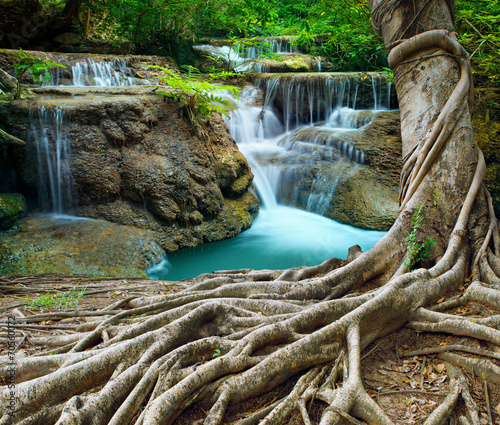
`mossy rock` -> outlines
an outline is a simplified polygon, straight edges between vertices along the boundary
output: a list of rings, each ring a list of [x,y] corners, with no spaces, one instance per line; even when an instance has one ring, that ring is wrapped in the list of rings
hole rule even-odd
[[[0,194],[0,230],[6,230],[10,228],[15,224],[17,220],[26,216],[27,212],[27,204],[26,200],[24,196],[20,194]]]

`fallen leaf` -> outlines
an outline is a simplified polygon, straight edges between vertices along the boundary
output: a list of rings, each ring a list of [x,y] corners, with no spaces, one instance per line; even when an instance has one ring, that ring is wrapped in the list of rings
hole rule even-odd
[[[444,301],[444,297],[440,299],[436,302],[438,303],[442,303]]]
[[[442,342],[438,345],[441,346],[445,346],[448,344],[446,342]]]
[[[435,370],[440,373],[443,373],[446,369],[446,365],[444,363],[440,363],[442,364],[439,364],[435,366]]]

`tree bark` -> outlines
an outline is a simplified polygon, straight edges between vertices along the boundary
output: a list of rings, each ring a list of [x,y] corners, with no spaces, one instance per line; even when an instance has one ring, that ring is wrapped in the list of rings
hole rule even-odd
[[[0,418],[0,425],[18,423],[99,424],[172,424],[184,410],[199,402],[207,412],[204,425],[220,424],[229,405],[265,392],[294,376],[298,378],[291,392],[265,409],[238,423],[284,424],[293,410],[299,411],[306,423],[311,423],[305,406],[317,399],[327,404],[319,425],[341,424],[345,419],[355,423],[359,418],[370,424],[393,424],[389,416],[365,391],[362,379],[361,353],[370,343],[406,325],[416,330],[465,336],[499,345],[498,316],[471,320],[443,312],[475,301],[499,309],[500,237],[490,198],[482,183],[485,167],[481,152],[474,144],[470,120],[470,64],[453,34],[454,1],[449,0],[371,0],[370,5],[375,28],[384,36],[400,102],[404,165],[401,177],[401,210],[393,228],[368,252],[352,258],[343,268],[333,258],[317,266],[278,271],[245,270],[207,274],[194,279],[191,287],[176,294],[132,299],[122,306],[96,312],[96,320],[54,353],[18,361],[17,410]],[[469,419],[478,417],[460,369],[449,366],[450,393],[424,424],[442,424],[452,413],[461,396],[465,402]],[[497,369],[483,361],[472,362],[445,352],[446,361],[469,367],[479,376],[493,376]],[[438,300],[465,282],[471,285],[458,296],[441,304]],[[4,385],[0,411],[6,412],[9,389]],[[427,258],[421,255],[422,248],[432,239],[436,240]],[[57,319],[45,315],[25,318],[25,322]],[[411,262],[412,250],[419,254]],[[468,423],[465,416],[456,419]]]

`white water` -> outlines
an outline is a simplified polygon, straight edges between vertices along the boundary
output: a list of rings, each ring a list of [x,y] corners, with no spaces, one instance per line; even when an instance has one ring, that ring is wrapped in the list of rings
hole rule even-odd
[[[90,58],[88,58],[71,66],[71,86],[78,87],[111,87],[122,86],[120,87],[149,84],[149,80],[136,78],[128,65],[127,61],[123,59],[117,59],[113,61],[105,61],[97,62]],[[47,86],[49,87],[69,85],[65,76],[67,72],[59,67],[50,68],[51,79]]]
[[[304,129],[311,128],[317,118],[311,113],[306,124],[301,123],[303,118],[290,119],[291,103],[287,100],[284,113],[286,123],[285,127],[272,111],[273,88],[268,88],[264,108],[255,107],[256,89],[245,89],[240,93],[237,110],[231,112],[231,118],[228,123],[231,134],[250,164],[255,177],[254,181],[261,203],[259,215],[250,228],[234,238],[170,254],[164,262],[147,270],[150,277],[156,279],[178,280],[217,270],[226,270],[244,268],[269,269],[282,269],[290,267],[318,264],[331,257],[346,258],[349,247],[358,243],[364,251],[370,249],[386,232],[367,231],[348,226],[313,213],[280,204],[280,192],[283,185],[293,185],[293,180],[288,180],[287,166],[281,167],[276,165],[293,150],[293,143],[286,142]],[[351,118],[357,112],[344,106],[346,89],[349,104],[355,105],[357,89],[351,90],[351,83],[329,86],[332,91],[325,90],[326,101],[319,94],[309,96],[309,102],[325,102],[326,121],[319,129],[331,131],[334,126],[351,126],[351,128],[340,127],[337,131],[349,131],[367,123]],[[335,191],[335,181],[326,180],[324,176],[318,176],[314,182],[306,206],[313,211],[322,212],[326,209]],[[364,160],[364,153],[346,144],[339,146],[326,146],[329,150],[341,151],[346,158],[356,159],[361,164]],[[356,162],[350,160],[348,166],[360,167]],[[291,88],[278,87],[285,91]],[[312,140],[311,146],[316,146]]]
[[[30,131],[28,137],[29,142],[36,152],[39,174],[39,203],[44,211],[61,214],[73,205],[72,189],[73,185],[70,166],[71,152],[71,145],[68,140],[65,124],[66,120],[63,110],[58,107],[50,109],[43,106],[35,108],[30,111]]]
[[[234,46],[199,45],[193,47],[211,57],[220,58],[229,64],[229,67],[236,72],[249,72],[253,71],[259,73],[267,72],[265,66],[254,61],[266,54],[294,53],[298,53],[298,47],[292,43],[290,39],[284,37],[279,39],[268,39],[252,42],[250,44],[238,43]]]

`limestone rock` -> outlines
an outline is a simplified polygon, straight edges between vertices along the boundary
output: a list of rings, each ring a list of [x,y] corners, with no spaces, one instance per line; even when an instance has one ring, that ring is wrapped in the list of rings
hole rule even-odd
[[[109,223],[103,220],[95,220],[76,218],[57,218],[38,216],[33,216],[19,221],[15,229],[2,233],[2,243],[0,247],[0,274],[29,274],[52,273],[83,274],[92,276],[133,277],[147,278],[145,269],[159,262],[164,258],[165,252],[155,241],[152,231]]]
[[[182,118],[178,111],[179,105],[153,93],[149,87],[108,89],[81,96],[85,89],[48,89],[49,93],[58,95],[49,100],[37,99],[37,105],[50,109],[57,105],[66,113],[65,136],[71,146],[71,167],[75,197],[78,201],[70,212],[82,216],[106,220],[119,224],[151,231],[158,244],[168,252],[234,236],[249,227],[258,209],[258,200],[250,190],[253,177],[247,162],[230,136],[226,125],[220,116],[214,116],[202,123],[204,130],[199,132]],[[7,107],[0,107],[0,118],[16,136],[26,136],[29,129],[28,113],[31,103],[17,100]],[[36,150],[32,144],[28,144],[22,172],[22,184],[35,194],[39,180]]]

